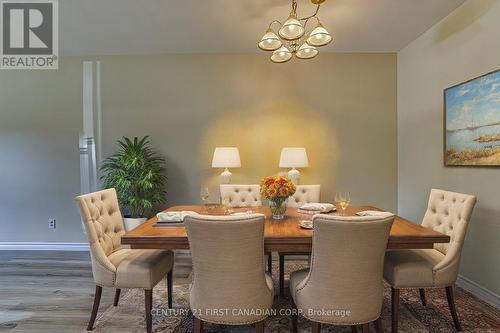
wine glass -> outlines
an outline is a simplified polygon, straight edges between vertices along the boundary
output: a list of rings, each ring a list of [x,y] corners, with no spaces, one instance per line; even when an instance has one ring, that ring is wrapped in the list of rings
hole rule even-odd
[[[209,200],[209,195],[210,195],[208,187],[201,187],[200,192],[200,197],[202,201],[204,206],[205,206],[205,212],[207,211],[206,207],[207,203],[208,198]]]
[[[342,211],[342,215],[346,216],[345,215],[345,212],[348,207],[350,204],[350,193],[348,192],[337,192],[335,196],[335,201],[340,207]]]
[[[222,201],[222,206],[224,215],[229,215],[233,212],[231,208],[229,198],[227,197],[223,197],[221,201]]]

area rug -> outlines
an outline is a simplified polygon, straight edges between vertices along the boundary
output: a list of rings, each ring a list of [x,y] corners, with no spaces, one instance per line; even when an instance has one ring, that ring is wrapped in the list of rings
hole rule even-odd
[[[448,306],[444,289],[427,290],[427,306],[421,306],[418,290],[405,290],[401,292],[399,332],[455,332]],[[157,333],[188,333],[193,331],[193,317],[189,309],[189,279],[176,279],[174,287],[174,309],[167,309],[167,299],[165,283],[161,283],[154,289],[153,312],[153,331]],[[118,307],[111,306],[100,314],[97,319],[94,331],[99,333],[130,332],[145,332],[144,295],[143,290],[129,290],[124,292]],[[483,302],[464,290],[457,288],[455,294],[457,307],[464,332],[500,332],[500,311]],[[286,315],[278,315],[267,318],[265,324],[265,331],[275,333],[291,332],[291,317]],[[253,332],[254,328],[250,326],[225,326],[206,323],[204,327],[204,332],[211,333],[219,332],[240,333]],[[384,331],[390,332],[390,289],[386,284],[384,295],[384,304],[382,314]],[[274,308],[279,309],[285,309],[290,308],[290,300],[287,288],[285,297],[275,297]],[[306,262],[291,261],[286,263],[285,270],[286,281],[290,272],[307,266]],[[324,325],[321,332],[351,332],[349,327],[328,326]],[[310,323],[305,319],[299,318],[299,332],[310,332]],[[278,290],[277,263],[273,267],[276,294]]]

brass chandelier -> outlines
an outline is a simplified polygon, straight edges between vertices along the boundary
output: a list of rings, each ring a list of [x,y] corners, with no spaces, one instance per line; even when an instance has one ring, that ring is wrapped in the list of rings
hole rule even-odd
[[[283,63],[289,61],[294,55],[300,59],[313,59],[319,52],[317,48],[329,44],[333,39],[329,33],[323,26],[317,16],[321,5],[326,0],[311,0],[312,3],[316,5],[316,10],[312,15],[301,18],[297,17],[297,4],[296,0],[292,0],[291,5],[291,11],[287,20],[283,23],[277,20],[272,21],[258,44],[260,49],[266,51],[272,51],[271,60],[276,63]],[[310,32],[306,32],[307,23],[312,19],[316,19],[316,26]],[[277,34],[273,31],[272,25],[276,23],[280,26]]]

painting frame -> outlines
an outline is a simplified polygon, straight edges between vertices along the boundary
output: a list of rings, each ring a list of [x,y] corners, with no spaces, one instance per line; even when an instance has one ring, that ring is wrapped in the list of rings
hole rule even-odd
[[[495,164],[468,163],[470,164],[458,163],[453,163],[453,159],[449,155],[449,150],[448,135],[447,135],[450,130],[448,127],[448,122],[449,114],[447,96],[448,92],[458,88],[463,87],[474,82],[474,81],[483,79],[493,75],[500,74],[500,68],[498,68],[489,72],[454,85],[444,89],[443,92],[443,165],[446,167],[463,167],[486,168],[500,168],[500,161],[493,163]],[[498,116],[500,120],[500,110],[498,110]]]

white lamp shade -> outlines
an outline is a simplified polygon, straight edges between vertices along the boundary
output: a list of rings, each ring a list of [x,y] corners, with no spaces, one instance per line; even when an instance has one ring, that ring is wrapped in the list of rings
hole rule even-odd
[[[288,19],[285,22],[279,31],[279,36],[286,40],[294,40],[298,39],[303,36],[305,32],[304,28],[300,22],[294,15],[290,15]]]
[[[280,158],[279,167],[284,168],[301,168],[308,167],[308,160],[306,150],[305,148],[295,148],[287,147],[282,149]]]
[[[217,147],[215,149],[212,161],[212,168],[236,168],[241,167],[240,155],[237,147]]]
[[[283,63],[289,61],[292,57],[292,53],[284,46],[282,46],[282,47],[274,51],[271,57],[271,61],[275,62],[276,63]]]
[[[313,46],[309,45],[306,41],[304,44],[302,44],[296,53],[296,56],[301,59],[309,59],[314,57],[318,54],[318,50]]]
[[[318,25],[310,34],[307,40],[308,45],[317,46],[315,47],[323,46],[331,42],[333,38],[332,37],[324,27],[320,24],[318,24]]]
[[[278,36],[269,28],[264,35],[258,45],[260,49],[267,51],[272,51],[276,50],[282,46],[282,43]]]

